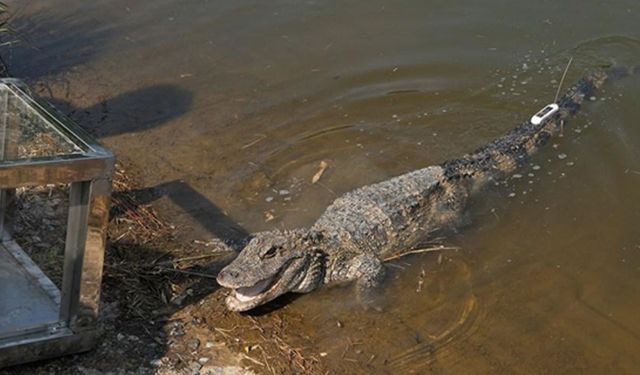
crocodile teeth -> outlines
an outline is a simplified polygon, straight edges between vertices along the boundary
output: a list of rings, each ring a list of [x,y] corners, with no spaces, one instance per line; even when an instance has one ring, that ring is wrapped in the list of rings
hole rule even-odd
[[[243,287],[235,289],[236,297],[239,301],[245,302],[249,301],[260,295],[271,283],[271,279],[265,279],[249,287]]]

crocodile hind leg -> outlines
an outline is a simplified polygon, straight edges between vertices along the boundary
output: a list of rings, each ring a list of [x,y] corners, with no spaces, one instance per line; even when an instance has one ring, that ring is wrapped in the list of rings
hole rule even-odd
[[[358,301],[363,307],[367,309],[371,308],[378,311],[382,310],[379,297],[379,289],[385,276],[385,269],[379,258],[371,254],[362,254],[353,259],[350,266],[351,274],[355,276],[355,290]]]

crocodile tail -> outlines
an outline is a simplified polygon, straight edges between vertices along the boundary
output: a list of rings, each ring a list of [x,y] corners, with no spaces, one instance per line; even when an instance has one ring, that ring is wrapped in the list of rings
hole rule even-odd
[[[474,189],[491,180],[501,180],[526,163],[534,153],[554,135],[560,132],[567,117],[576,113],[585,99],[591,97],[604,83],[609,75],[602,70],[598,70],[581,79],[560,98],[557,103],[559,109],[553,116],[539,124],[535,125],[528,121],[524,122],[506,135],[494,141],[459,159],[448,161],[442,164],[445,180],[466,180],[471,182]]]

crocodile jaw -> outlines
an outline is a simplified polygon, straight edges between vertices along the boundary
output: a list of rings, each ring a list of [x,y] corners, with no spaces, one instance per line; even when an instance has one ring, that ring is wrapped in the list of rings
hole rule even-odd
[[[298,259],[300,260],[290,262],[282,267],[277,274],[259,281],[252,285],[240,287],[236,285],[226,285],[219,282],[223,287],[231,288],[231,292],[225,300],[228,310],[240,312],[247,311],[264,304],[276,298],[281,295],[291,291],[295,291],[306,275],[306,259]]]
[[[234,298],[241,302],[247,302],[251,301],[260,296],[262,292],[266,290],[270,286],[272,278],[269,278],[261,281],[250,287],[245,287],[234,289],[235,294]]]
[[[238,312],[247,311],[274,299],[282,293],[275,293],[275,287],[277,284],[272,287],[272,278],[261,281],[250,287],[241,287],[232,289],[225,302],[229,310]]]

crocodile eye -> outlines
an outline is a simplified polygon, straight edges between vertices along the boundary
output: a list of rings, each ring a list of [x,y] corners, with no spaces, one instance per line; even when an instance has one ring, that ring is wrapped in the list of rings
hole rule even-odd
[[[263,259],[267,258],[271,258],[276,255],[276,254],[278,247],[274,246],[271,246],[262,256]]]

